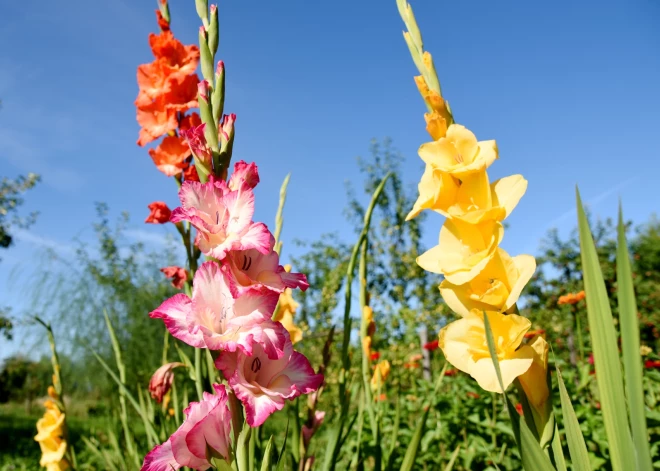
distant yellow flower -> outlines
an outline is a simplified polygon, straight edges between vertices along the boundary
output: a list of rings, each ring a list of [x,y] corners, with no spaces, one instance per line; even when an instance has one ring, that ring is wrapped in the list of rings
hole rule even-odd
[[[371,386],[372,390],[377,391],[382,388],[390,372],[390,364],[388,360],[383,360],[376,365],[374,374],[371,380]]]
[[[303,336],[303,332],[294,322],[294,315],[299,305],[293,298],[291,288],[286,288],[280,296],[277,312],[273,318],[274,321],[279,321],[289,333],[292,344],[294,344],[302,340]],[[292,268],[290,264],[286,264],[284,268],[286,272],[290,272]]]
[[[439,245],[432,248],[417,258],[417,263],[424,269],[431,272],[443,274],[448,282],[458,285],[465,283],[477,276],[486,266],[494,255],[503,236],[503,226],[497,221],[486,221],[475,225],[469,224],[459,220],[447,219],[439,234]]]
[[[472,309],[487,310],[507,311],[515,305],[523,289],[534,273],[536,266],[535,257],[528,255],[520,255],[512,258],[505,250],[498,248],[484,269],[476,277],[461,285],[457,285],[445,280],[440,284],[440,291],[443,298],[449,307],[459,315],[464,316]]]
[[[450,174],[458,179],[462,179],[471,174],[485,170],[499,157],[496,142],[492,140],[478,142],[474,134],[462,125],[453,124],[448,128],[446,136],[432,142],[423,144],[419,149],[419,155],[425,163],[429,164],[443,172]]]
[[[64,458],[67,448],[67,443],[65,439],[65,416],[52,401],[46,401],[46,410],[43,417],[36,422],[38,434],[33,438],[39,443],[42,454],[40,461],[41,466],[54,471],[59,470],[63,471],[69,468],[69,462]]]
[[[529,345],[534,351],[533,362],[529,369],[518,378],[530,404],[537,412],[542,413],[544,410],[544,406],[549,396],[549,390],[547,384],[547,370],[549,346],[542,336],[537,336],[531,341]]]
[[[279,320],[287,331],[289,332],[292,345],[302,340],[303,336],[303,332],[298,326],[294,324],[293,313],[288,311],[284,312]]]
[[[653,352],[653,350],[649,347],[645,345],[641,345],[643,346],[640,346],[640,355],[642,356],[646,356]]]
[[[456,368],[472,376],[484,390],[502,393],[489,351],[486,337],[483,314],[480,310],[472,310],[464,317],[447,325],[439,333],[439,345],[448,361]],[[531,325],[530,321],[523,317],[513,314],[505,315],[498,312],[486,312],[490,323],[505,390],[517,376],[518,377],[529,369],[533,361],[534,349],[526,345],[521,346],[524,335]]]

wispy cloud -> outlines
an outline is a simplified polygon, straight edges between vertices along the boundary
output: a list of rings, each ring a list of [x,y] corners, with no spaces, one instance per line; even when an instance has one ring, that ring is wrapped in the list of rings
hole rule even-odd
[[[617,193],[634,183],[640,177],[634,176],[616,185],[583,202],[585,207],[594,207],[612,195]],[[549,222],[547,226],[549,228],[555,227],[566,220],[575,216],[576,214],[576,208],[568,210]]]
[[[12,230],[12,236],[19,241],[28,243],[35,246],[54,250],[59,254],[75,254],[75,249],[73,245],[69,243],[65,243],[51,238],[42,236],[30,231],[23,229]]]

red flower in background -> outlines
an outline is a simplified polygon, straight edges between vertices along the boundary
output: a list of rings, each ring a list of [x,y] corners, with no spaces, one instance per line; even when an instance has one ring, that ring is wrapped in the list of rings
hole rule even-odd
[[[581,291],[577,293],[569,293],[563,296],[560,296],[557,304],[560,305],[568,304],[573,305],[586,298],[585,291]]]
[[[169,177],[180,174],[182,170],[188,167],[188,163],[184,161],[190,154],[189,146],[183,138],[175,136],[166,136],[157,148],[148,151],[152,159],[158,170],[162,172]]]
[[[161,268],[160,270],[166,277],[172,280],[172,286],[178,289],[183,289],[184,285],[188,278],[188,272],[183,268],[175,266]]]
[[[161,201],[157,201],[150,204],[148,206],[150,213],[146,219],[145,218],[145,223],[158,224],[163,224],[169,222],[171,213],[171,211],[165,203]]]
[[[646,360],[644,366],[645,364],[645,368],[650,369],[660,369],[660,360]]]
[[[455,376],[458,372],[456,369],[449,369],[445,371],[445,376],[451,377]]]
[[[423,348],[427,350],[431,351],[435,350],[439,348],[439,340],[437,339],[423,345]]]
[[[529,339],[533,338],[537,336],[544,335],[546,331],[543,329],[540,329],[531,331],[525,333],[524,337],[525,339]]]
[[[184,170],[183,177],[184,177],[184,181],[194,181],[199,182],[200,180],[195,165],[191,163],[189,163],[188,167]]]
[[[372,352],[370,356],[370,359],[373,361],[378,360],[380,357],[380,353],[378,352]]]
[[[470,391],[469,390],[466,394],[468,398],[469,397],[475,399],[479,399],[480,397],[480,395],[478,393]]]
[[[523,416],[523,409],[522,404],[518,403],[515,407],[519,415]]]

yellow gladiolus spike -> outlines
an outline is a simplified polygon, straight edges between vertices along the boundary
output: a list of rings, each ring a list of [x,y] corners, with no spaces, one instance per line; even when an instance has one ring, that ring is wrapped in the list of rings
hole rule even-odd
[[[473,225],[459,220],[447,219],[440,232],[438,245],[432,248],[417,258],[417,263],[425,270],[444,275],[446,280],[457,285],[465,283],[472,279],[485,268],[495,253],[503,237],[503,225],[496,221],[488,221]]]
[[[487,343],[484,323],[483,312],[478,310],[472,310],[464,317],[449,324],[440,331],[439,338],[439,345],[448,361],[456,368],[472,376],[482,388],[488,391],[502,393],[497,377],[495,367],[490,355]],[[531,326],[529,319],[513,314],[507,315],[496,312],[487,312],[492,331],[503,382],[505,389],[518,377],[527,371],[533,363],[534,349],[526,345],[521,346],[524,335]]]
[[[388,360],[384,360],[379,362],[376,366],[374,374],[371,380],[371,386],[372,390],[377,391],[382,388],[390,372],[390,364]]]
[[[453,311],[462,316],[467,315],[471,309],[507,311],[515,305],[523,289],[535,271],[536,265],[534,257],[527,255],[520,255],[512,258],[505,250],[498,248],[491,260],[477,276],[466,283],[457,285],[445,280],[440,284],[440,293],[447,304]]]
[[[286,288],[279,298],[279,307],[273,320],[281,323],[289,333],[292,343],[294,344],[302,340],[303,336],[302,330],[294,324],[294,315],[299,305],[293,298],[291,288]]]
[[[461,180],[468,175],[485,170],[499,157],[496,142],[492,140],[478,142],[474,134],[462,125],[453,124],[448,128],[446,136],[433,142],[423,144],[419,149],[418,153],[424,162]]]

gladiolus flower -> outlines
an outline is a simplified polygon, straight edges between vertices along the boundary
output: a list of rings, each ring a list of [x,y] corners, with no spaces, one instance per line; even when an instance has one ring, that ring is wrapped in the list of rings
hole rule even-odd
[[[477,142],[475,135],[462,125],[452,124],[447,131],[446,136],[432,142],[424,144],[419,148],[419,156],[427,163],[438,169],[459,179],[463,179],[468,175],[485,170],[498,158],[498,150],[494,140]]]
[[[414,369],[419,367],[419,363],[415,362],[407,362],[403,364],[404,368],[409,369]]]
[[[299,327],[295,325],[294,320],[295,311],[299,305],[293,298],[291,288],[286,288],[279,298],[279,306],[273,318],[273,321],[280,322],[287,331],[288,332],[292,342],[294,344],[302,340],[303,336],[303,332]]]
[[[161,136],[177,129],[177,114],[176,110],[168,106],[168,103],[165,97],[161,96],[153,102],[141,107],[137,107],[137,119],[138,123],[141,127],[137,144],[142,146],[157,139]]]
[[[149,386],[148,388],[152,398],[156,400],[157,403],[162,403],[163,397],[171,388],[174,378],[173,369],[182,366],[186,366],[182,363],[178,362],[172,362],[164,365],[157,369],[150,379]]]
[[[228,252],[222,263],[227,266],[235,281],[237,288],[241,293],[256,289],[269,289],[279,293],[284,292],[286,288],[299,288],[304,291],[309,287],[305,274],[287,272],[283,266],[279,264],[279,254],[273,250],[275,243],[274,237],[270,235],[270,251],[264,254],[256,249],[242,250],[235,250]],[[279,306],[282,311],[282,299]],[[295,312],[297,305],[291,310]]]
[[[370,356],[371,361],[375,361],[379,359],[380,357],[381,356],[379,352],[372,352]]]
[[[177,77],[184,77],[193,74],[197,68],[199,60],[199,48],[195,45],[191,45],[185,46],[175,38],[171,31],[166,31],[157,35],[152,33],[149,37],[149,42],[153,53],[157,60],[160,60],[170,68],[170,74],[176,74]]]
[[[200,117],[197,113],[194,112],[189,114],[182,117],[179,122],[179,130],[184,131],[188,130],[201,124],[202,124]]]
[[[445,372],[444,376],[451,377],[455,376],[458,372],[456,369],[447,369]]]
[[[471,224],[476,224],[483,221],[492,220],[500,221],[506,218],[513,210],[527,189],[527,181],[520,175],[514,175],[500,179],[490,185],[486,170],[471,174],[461,179],[460,185],[456,185],[456,180],[452,177],[428,165],[418,187],[420,194],[411,213],[407,216],[408,220],[415,216],[423,209],[429,209],[437,212],[448,218],[460,219]]]
[[[165,443],[157,446],[146,456],[141,471],[169,471],[179,469],[184,466],[197,470],[205,470],[211,467],[208,456],[219,457],[229,461],[230,451],[231,414],[227,405],[227,394],[223,385],[213,385],[216,394],[204,392],[202,402],[192,402],[184,412],[186,417],[182,425],[170,437]]]
[[[486,267],[495,253],[503,237],[503,228],[500,222],[488,221],[475,225],[468,224],[459,220],[447,219],[440,232],[438,245],[432,248],[417,258],[417,263],[424,269],[431,272],[443,274],[448,282],[457,285],[461,285],[471,280]]]
[[[415,81],[420,93],[427,104],[433,112],[425,114],[425,119],[427,123],[427,130],[434,140],[438,140],[446,135],[448,127],[452,121],[451,115],[443,98],[437,92],[430,90],[422,75],[415,77]]]
[[[261,342],[268,356],[274,359],[281,357],[287,337],[284,330],[280,324],[272,321],[271,317],[279,296],[271,291],[252,292],[248,295],[240,296],[225,268],[220,268],[216,262],[205,262],[195,273],[193,286],[192,299],[182,293],[176,295],[163,302],[160,307],[150,313],[150,318],[162,318],[167,328],[173,336],[194,347],[233,352],[239,349],[250,356],[254,342]]]
[[[549,346],[542,336],[538,336],[528,345],[534,350],[533,361],[528,370],[518,378],[522,386],[526,396],[530,404],[539,414],[543,415],[545,408],[545,404],[549,396],[549,391],[547,383],[547,370]]]
[[[581,291],[577,293],[569,293],[566,295],[560,296],[557,304],[560,305],[568,304],[571,305],[575,304],[584,299],[586,296],[584,291]]]
[[[312,417],[312,423],[310,427],[306,423],[302,428],[303,440],[304,445],[307,449],[312,437],[323,423],[325,415],[325,411],[315,411]]]
[[[157,18],[157,22],[161,31],[169,31],[170,29],[169,22],[164,18],[162,13],[158,10],[156,10]]]
[[[529,255],[521,255],[511,258],[508,253],[501,248],[497,248],[496,252],[482,271],[466,283],[458,285],[445,280],[440,285],[440,291],[444,300],[453,311],[462,316],[466,315],[471,309],[507,311],[515,305],[526,283],[531,279],[536,267],[535,258]]]
[[[515,406],[517,413],[521,416],[523,416],[524,415],[523,410],[523,408],[521,403],[517,403]]]
[[[44,416],[38,420],[36,425],[38,433],[33,439],[39,443],[42,454],[40,461],[40,465],[50,470],[64,470],[68,469],[70,465],[64,457],[67,449],[67,443],[64,438],[65,436],[65,416],[55,404],[51,401],[47,401]]]
[[[439,346],[439,342],[436,338],[436,340],[431,341],[424,344],[423,347],[426,350],[432,351],[437,349]]]
[[[177,289],[183,289],[184,285],[188,278],[188,272],[183,268],[175,266],[161,268],[160,270],[167,278],[172,279],[172,286]]]
[[[170,177],[174,176],[180,173],[183,169],[187,167],[185,160],[190,154],[190,150],[187,144],[182,138],[175,136],[166,136],[157,148],[148,151],[158,170]]]
[[[473,310],[462,318],[449,324],[440,331],[439,338],[439,344],[447,360],[456,368],[467,373],[475,379],[483,389],[493,392],[503,392],[500,387],[493,362],[490,356],[486,338],[483,314],[480,310]],[[527,345],[521,345],[525,332],[529,329],[531,324],[528,319],[514,314],[504,315],[498,312],[486,312],[491,326],[493,337],[501,371],[503,384],[505,389],[518,377],[527,371],[533,362],[534,354],[534,349]]]
[[[375,368],[375,371],[370,383],[373,391],[377,391],[383,387],[384,383],[389,375],[390,371],[390,364],[388,360],[383,360],[378,363]]]
[[[216,367],[221,370],[237,397],[245,406],[247,423],[252,427],[260,426],[274,412],[283,408],[286,400],[291,400],[302,394],[308,394],[318,389],[323,381],[323,375],[315,373],[308,360],[303,354],[294,351],[291,343],[287,335],[283,355],[278,359],[273,359],[266,354],[262,345],[258,343],[254,343],[250,357],[239,350],[232,354],[224,352],[216,359]]]
[[[271,234],[263,223],[255,223],[251,221],[254,211],[254,195],[252,190],[244,188],[232,192],[227,186],[226,182],[214,180],[204,184],[188,181],[183,183],[179,195],[182,205],[172,212],[172,222],[189,221],[197,230],[196,244],[205,255],[222,260],[230,250],[244,250],[255,249],[264,254],[270,251]]]
[[[145,219],[145,223],[158,224],[162,224],[166,223],[170,221],[171,211],[165,203],[161,201],[157,201],[152,203],[148,205],[150,212],[149,216]]]
[[[207,124],[203,123],[181,132],[186,141],[190,151],[196,158],[208,166],[210,166],[212,162],[212,152],[206,141],[204,134],[205,125]]]

